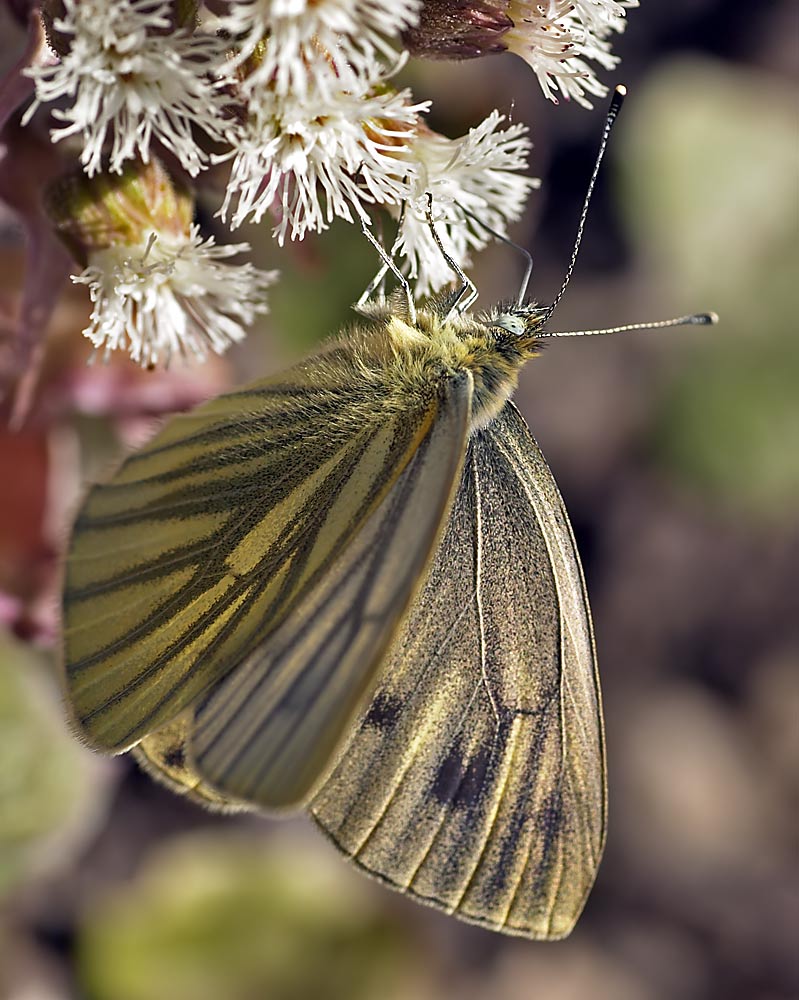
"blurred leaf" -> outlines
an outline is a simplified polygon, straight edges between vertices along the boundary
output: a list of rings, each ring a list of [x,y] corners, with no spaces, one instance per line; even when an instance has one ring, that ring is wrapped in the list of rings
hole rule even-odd
[[[620,200],[634,238],[642,250],[696,308],[715,309],[721,316],[720,326],[706,331],[660,415],[661,458],[679,474],[732,503],[761,515],[790,514],[799,491],[799,392],[799,343],[794,326],[799,303],[796,278],[799,271],[799,148],[796,105],[779,80],[730,69],[719,63],[695,60],[672,64],[631,101],[622,123],[624,193]]]
[[[42,658],[26,646],[3,636],[0,640],[0,893],[42,871],[68,864],[76,849],[92,831],[97,812],[106,797],[100,793],[104,782],[96,782],[104,763],[81,747],[71,736],[63,719],[54,684],[50,685],[42,669]]]
[[[275,330],[283,344],[296,356],[358,319],[351,308],[378,269],[380,262],[376,253],[362,233],[359,225],[353,225],[337,220],[329,230],[298,245],[292,244],[282,263],[281,280],[270,293],[270,306]],[[393,238],[395,224],[388,219],[383,242]],[[380,239],[380,230],[374,234]]]
[[[151,856],[136,882],[96,905],[85,922],[79,941],[79,962],[87,994],[97,1000],[228,1000],[302,1000],[318,996],[330,1000],[356,1000],[425,997],[405,927],[380,913],[368,883],[353,882],[344,866],[312,841],[243,836],[239,833],[195,835],[170,843]]]

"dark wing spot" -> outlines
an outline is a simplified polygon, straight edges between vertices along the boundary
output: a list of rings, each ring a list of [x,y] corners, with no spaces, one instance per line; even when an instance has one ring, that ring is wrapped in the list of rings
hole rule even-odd
[[[455,742],[450,749],[439,768],[431,789],[433,796],[443,805],[447,806],[451,804],[458,790],[464,770],[464,764],[461,749],[459,743]]]
[[[488,778],[492,756],[490,750],[480,748],[473,757],[464,762],[462,748],[457,742],[450,750],[439,769],[432,787],[432,793],[441,804],[467,810],[479,805],[482,800]]]
[[[381,692],[373,700],[364,717],[364,725],[370,726],[385,732],[392,730],[398,721],[402,705],[401,699]]]
[[[164,752],[163,757],[164,764],[168,767],[176,769],[183,769],[185,766],[185,752],[182,744],[176,744]]]
[[[554,843],[561,833],[564,822],[563,806],[560,791],[555,789],[547,798],[545,803],[536,816],[536,825],[542,836],[544,857],[548,859]]]
[[[491,759],[491,752],[482,747],[468,763],[465,771],[459,783],[454,799],[454,805],[461,808],[471,808],[479,804],[483,796],[486,786]]]

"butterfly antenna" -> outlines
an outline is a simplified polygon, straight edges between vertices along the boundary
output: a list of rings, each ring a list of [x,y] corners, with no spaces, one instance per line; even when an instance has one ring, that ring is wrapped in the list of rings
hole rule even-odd
[[[489,226],[472,211],[460,205],[460,211],[474,221],[497,240],[514,249],[526,258],[526,265],[525,270],[516,300],[517,306],[522,307],[533,270],[533,256],[528,250],[505,235]]]
[[[432,211],[433,200],[432,193],[427,193],[426,215],[428,224],[432,237],[444,259],[457,276],[460,282],[460,286],[455,294],[447,315],[451,315],[458,307],[469,289],[468,295],[461,305],[460,311],[467,308],[476,298],[478,293],[475,285],[467,276],[460,266],[445,249],[442,241],[435,227]]]
[[[542,317],[542,325],[547,322],[556,308],[563,296],[573,273],[582,238],[589,206],[610,134],[627,93],[626,87],[619,85],[615,89],[607,114],[600,144],[592,174],[587,189],[577,229],[576,237],[569,265],[561,287],[553,301],[547,308]]]
[[[549,338],[586,336],[611,334],[631,331],[654,330],[689,325],[715,325],[718,321],[718,315],[714,312],[707,312],[693,314],[666,320],[623,325],[607,328],[577,331],[540,331],[537,335],[540,339]]]

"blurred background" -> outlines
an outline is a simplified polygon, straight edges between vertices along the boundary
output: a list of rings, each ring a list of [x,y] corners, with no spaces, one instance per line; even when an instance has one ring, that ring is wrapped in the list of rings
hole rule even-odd
[[[557,342],[524,372],[517,399],[565,494],[584,562],[594,615],[606,714],[610,805],[609,840],[596,886],[573,935],[563,943],[537,944],[474,929],[404,899],[348,867],[307,821],[217,817],[153,784],[128,758],[98,759],[75,743],[64,724],[55,674],[57,647],[53,586],[64,527],[84,481],[93,478],[158,415],[288,362],[341,325],[376,267],[372,252],[355,228],[344,226],[281,252],[255,229],[242,235],[256,245],[259,264],[283,269],[266,322],[229,359],[167,374],[142,372],[126,360],[87,370],[88,343],[79,336],[88,312],[81,290],[67,290],[50,331],[44,373],[33,417],[19,433],[0,430],[0,711],[0,996],[5,1000],[378,1000],[528,1000],[703,1000],[779,1000],[799,995],[799,516],[799,105],[799,8],[789,0],[757,5],[711,0],[643,1],[614,47],[622,66],[603,80],[626,83],[630,92],[593,203],[575,276],[553,322],[559,330],[591,328],[713,309],[721,325]],[[550,300],[563,279],[604,113],[547,104],[526,65],[505,55],[467,63],[412,64],[404,71],[418,98],[434,98],[433,127],[458,136],[497,106],[533,129],[532,172],[544,181],[513,235],[534,253],[533,295]],[[501,244],[476,259],[473,271],[484,304],[515,295],[521,263]],[[0,297],[13,311],[24,257],[12,216],[0,218]]]

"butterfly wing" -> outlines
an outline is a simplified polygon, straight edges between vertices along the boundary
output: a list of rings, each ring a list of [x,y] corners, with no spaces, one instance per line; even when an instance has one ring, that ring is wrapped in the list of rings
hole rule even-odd
[[[343,733],[375,681],[382,658],[427,565],[459,477],[466,442],[471,400],[471,375],[465,374],[443,386],[433,426],[386,496],[315,587],[291,611],[279,627],[209,694],[196,710],[189,738],[189,760],[198,774],[226,796],[273,810],[304,802],[325,771]]]
[[[590,614],[577,552],[563,503],[549,469],[517,410],[510,403],[490,426],[472,438],[448,525],[424,588],[412,606],[382,668],[380,684],[330,776],[311,803],[311,813],[344,854],[394,886],[470,921],[533,938],[558,938],[570,932],[593,882],[604,843],[605,819],[604,743]]]
[[[177,717],[257,649],[326,574],[383,500],[438,421],[449,400],[435,397],[406,410],[380,410],[380,385],[358,383],[358,368],[344,346],[275,378],[216,399],[168,423],[143,449],[129,457],[109,483],[92,489],[76,521],[67,559],[63,602],[66,694],[77,727],[89,744],[106,751],[122,751]],[[471,387],[460,383],[452,398],[464,431],[449,442],[457,466],[463,451]]]
[[[193,720],[193,713],[190,709],[154,733],[146,735],[131,751],[141,766],[153,779],[167,787],[176,794],[184,796],[214,811],[229,812],[253,810],[252,804],[228,798],[204,781],[193,768],[188,757],[188,743]]]

